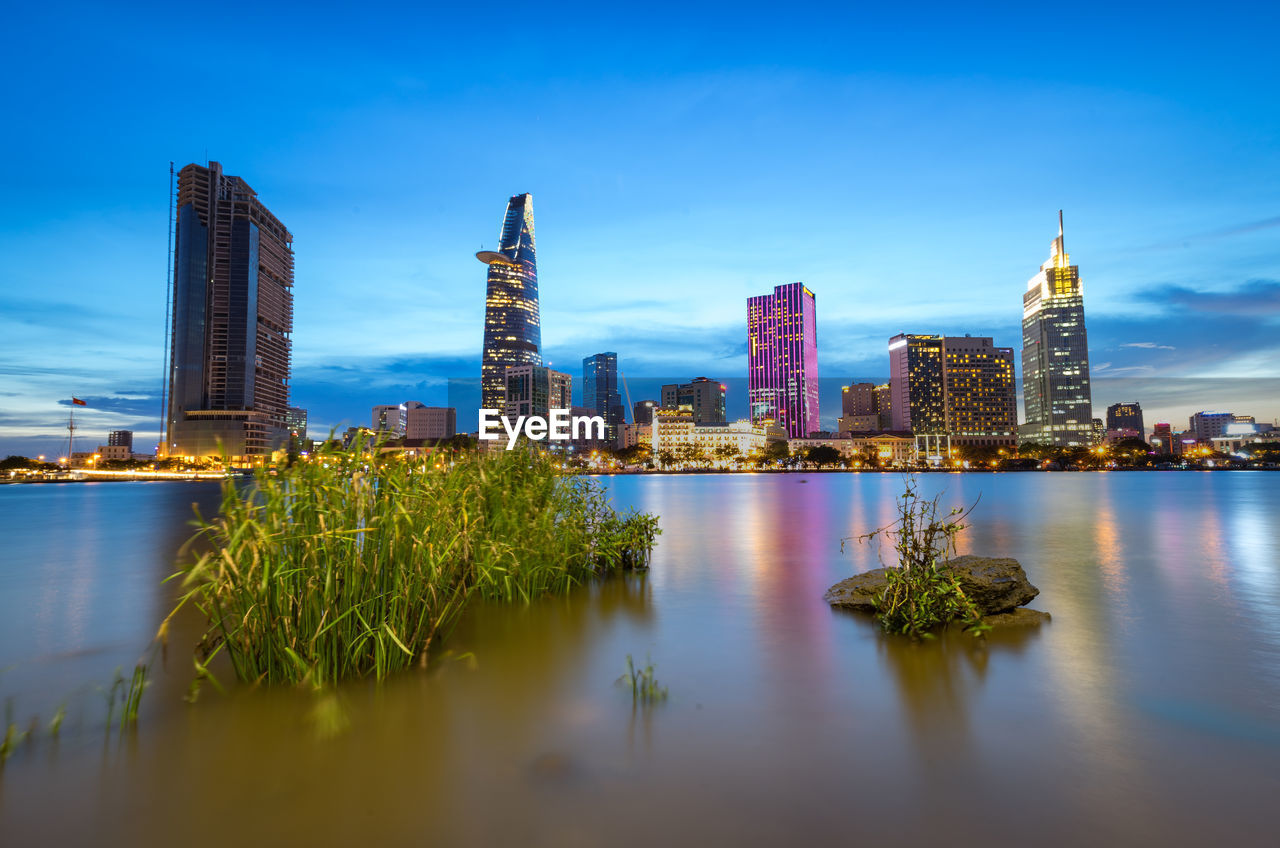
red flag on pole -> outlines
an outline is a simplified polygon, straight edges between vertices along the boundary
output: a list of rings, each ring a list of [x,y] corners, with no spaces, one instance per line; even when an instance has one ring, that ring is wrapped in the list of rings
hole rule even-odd
[[[75,405],[83,406],[87,406],[86,401],[78,398],[73,397],[71,402]]]

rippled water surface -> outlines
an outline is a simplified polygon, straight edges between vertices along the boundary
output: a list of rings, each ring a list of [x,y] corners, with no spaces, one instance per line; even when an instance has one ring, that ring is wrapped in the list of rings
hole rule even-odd
[[[1017,557],[1042,593],[1032,606],[1052,613],[1052,623],[1035,630],[917,644],[883,637],[872,623],[825,606],[821,593],[839,578],[878,565],[874,548],[840,548],[840,539],[889,522],[902,479],[886,474],[607,477],[616,502],[660,514],[663,532],[647,577],[611,580],[526,607],[476,606],[450,640],[448,654],[431,672],[407,674],[382,687],[354,684],[327,700],[288,690],[205,691],[195,704],[184,703],[197,620],[179,619],[166,663],[148,690],[137,732],[105,734],[103,686],[117,667],[132,669],[173,600],[173,587],[159,583],[172,569],[194,501],[213,509],[217,487],[193,482],[0,486],[0,695],[17,726],[67,703],[67,719],[56,742],[43,732],[0,770],[0,844],[515,844],[556,846],[648,844],[1205,844],[1275,845],[1275,806],[1280,794],[1280,473],[1170,473],[925,475],[921,487],[956,505],[982,497],[961,551]],[[613,685],[629,655],[651,658],[671,698],[651,710],[633,710],[629,694]]]

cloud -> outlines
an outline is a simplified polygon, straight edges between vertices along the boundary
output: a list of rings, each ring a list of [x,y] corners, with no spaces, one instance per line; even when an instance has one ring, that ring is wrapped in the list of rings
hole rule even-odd
[[[1136,342],[1132,343],[1125,343],[1118,346],[1122,348],[1134,348],[1160,350],[1176,350],[1174,346],[1158,344],[1154,342]]]
[[[1217,291],[1196,290],[1182,286],[1170,285],[1146,290],[1139,295],[1140,299],[1158,305],[1197,312],[1252,317],[1263,315],[1280,315],[1280,281],[1267,279],[1254,279],[1244,283],[1233,290]]]

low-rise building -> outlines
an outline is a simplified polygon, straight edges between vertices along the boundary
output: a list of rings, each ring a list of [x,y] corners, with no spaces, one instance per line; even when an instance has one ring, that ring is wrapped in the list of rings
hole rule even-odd
[[[675,452],[684,446],[700,449],[707,458],[714,461],[717,457],[716,450],[725,446],[733,448],[735,456],[749,457],[753,452],[763,451],[771,437],[770,428],[766,423],[754,424],[746,420],[724,423],[696,424],[692,410],[662,408],[655,411],[652,428],[652,450],[655,458],[663,451]]]
[[[881,467],[906,467],[918,463],[918,453],[916,439],[911,436],[888,433],[868,434],[842,434],[825,438],[788,439],[788,446],[792,454],[802,456],[813,447],[826,446],[836,448],[846,460],[865,459],[874,456]]]

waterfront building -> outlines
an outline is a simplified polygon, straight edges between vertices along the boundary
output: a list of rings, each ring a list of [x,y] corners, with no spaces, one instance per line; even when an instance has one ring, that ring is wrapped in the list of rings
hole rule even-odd
[[[1029,280],[1023,298],[1023,345],[1022,356],[1024,407],[1024,422],[1019,429],[1019,440],[1061,446],[1087,446],[1093,443],[1091,388],[1083,299],[1083,285],[1077,266],[1072,265],[1064,246],[1062,216],[1059,212],[1059,234],[1051,243],[1051,254],[1038,273]]]
[[[1012,347],[996,347],[991,337],[966,337],[944,337],[943,342],[947,433],[953,445],[1015,446],[1017,442],[1017,415],[1014,358]]]
[[[1219,412],[1203,411],[1191,415],[1189,421],[1189,429],[1194,434],[1198,441],[1206,443],[1224,434],[1228,425],[1235,422],[1235,416],[1229,412]]]
[[[621,438],[626,416],[622,398],[618,390],[617,353],[606,352],[583,358],[583,406],[604,418],[606,423],[606,440],[611,444],[616,444]]]
[[[659,407],[659,403],[654,400],[643,400],[636,402],[633,406],[633,422],[638,425],[647,425],[652,423],[653,411]]]
[[[748,402],[751,422],[774,421],[791,437],[803,437],[820,429],[818,370],[816,332],[816,297],[802,282],[777,285],[772,294],[750,297],[747,304],[748,358]]]
[[[877,432],[881,430],[880,423],[880,417],[877,413],[857,415],[844,415],[838,419],[838,432],[842,434],[847,433],[855,433]]]
[[[924,453],[937,457],[948,455],[953,445],[1013,446],[1017,439],[1013,348],[997,347],[991,337],[946,337],[935,335],[899,334],[889,340],[891,380],[889,389],[891,430],[912,433]]]
[[[488,266],[485,323],[481,381],[482,409],[505,409],[506,368],[512,366],[542,366],[539,293],[538,289],[532,196],[527,193],[511,196],[506,207],[497,250],[477,252],[477,258]]]
[[[880,430],[879,415],[877,409],[876,387],[870,382],[861,382],[842,387],[842,407],[837,429],[839,433],[858,432],[874,432]]]
[[[115,461],[126,461],[132,459],[132,453],[131,446],[122,444],[111,444],[110,442],[106,445],[99,445],[95,456],[96,462]]]
[[[532,416],[549,417],[551,409],[573,410],[572,397],[572,379],[569,374],[556,371],[541,365],[507,366],[504,373],[505,381],[503,413],[514,422],[517,416]]]
[[[652,417],[648,423],[625,423],[623,429],[623,436],[620,447],[624,448],[637,447],[652,447]]]
[[[887,383],[876,386],[874,390],[875,406],[879,421],[877,430],[886,431],[892,429],[892,402],[891,383]]]
[[[940,335],[899,334],[889,339],[890,373],[891,430],[903,432],[910,431],[916,435],[945,436],[947,431],[944,370],[945,362],[943,339]]]
[[[1091,418],[1091,437],[1090,444],[1094,446],[1104,444],[1106,432],[1105,423],[1101,418]]]
[[[308,432],[308,410],[301,408],[292,407],[288,409],[286,416],[286,427],[292,436],[305,440]]]
[[[287,424],[293,319],[294,258],[291,233],[262,203],[252,188],[240,177],[226,175],[217,161],[204,166],[189,164],[178,173],[178,185],[166,424],[161,454],[177,456],[228,455],[234,459],[260,457],[283,445],[288,435]]]
[[[405,411],[404,418],[406,442],[421,441],[431,441],[449,439],[456,435],[456,407],[431,407],[416,401],[410,401],[403,404]]]
[[[1158,423],[1154,426],[1150,442],[1152,448],[1158,453],[1175,453],[1174,437],[1170,424],[1166,423]]]
[[[406,429],[406,409],[405,404],[397,404],[393,405],[377,405],[372,408],[371,419],[371,430],[385,436],[396,437],[404,436]]]
[[[1141,406],[1137,401],[1113,404],[1107,408],[1106,419],[1106,431],[1119,431],[1124,430],[1136,432],[1138,438],[1145,438],[1145,429]]]
[[[133,444],[133,431],[129,430],[115,430],[108,433],[108,446],[113,447],[122,446],[127,447],[131,455]]]
[[[726,419],[726,389],[725,385],[705,377],[698,377],[687,383],[663,385],[661,389],[661,407],[669,409],[687,409],[692,412],[695,424],[709,424],[724,423]]]
[[[877,410],[876,405],[875,385],[869,382],[858,382],[842,387],[842,417],[876,414]]]
[[[835,448],[846,461],[859,461],[868,462],[874,458],[880,467],[909,467],[918,461],[919,453],[915,437],[889,433],[870,434],[844,433],[834,436],[816,437],[801,439],[788,439],[788,446],[791,454],[802,456],[813,447],[826,446]]]
[[[708,461],[718,461],[716,450],[727,445],[733,449],[736,456],[749,457],[754,451],[763,451],[771,436],[769,426],[753,423],[747,420],[702,424],[696,422],[691,410],[660,408],[654,414],[651,436],[652,452],[655,461],[661,451],[670,451],[678,456],[682,446],[700,450]]]

